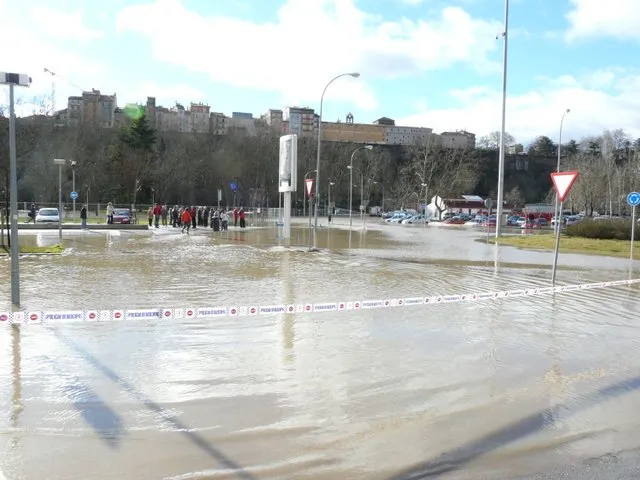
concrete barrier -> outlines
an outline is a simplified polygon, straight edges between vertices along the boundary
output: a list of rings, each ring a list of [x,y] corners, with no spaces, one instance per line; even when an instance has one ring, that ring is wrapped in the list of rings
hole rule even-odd
[[[95,230],[129,230],[138,231],[149,230],[148,224],[88,224],[86,229]],[[44,223],[28,224],[22,223],[18,225],[19,230],[58,230],[58,223]],[[62,223],[62,230],[81,230],[82,228],[81,224],[68,224]]]

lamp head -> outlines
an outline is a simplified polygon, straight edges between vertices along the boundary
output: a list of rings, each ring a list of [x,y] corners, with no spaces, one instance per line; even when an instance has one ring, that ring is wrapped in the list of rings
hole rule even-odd
[[[368,150],[372,150],[373,149],[373,145],[365,145],[364,148]]]
[[[568,108],[567,110],[566,108],[566,113],[570,113],[571,111],[572,110]]]
[[[360,77],[360,73],[356,72],[352,73],[349,74],[349,75],[355,78],[356,78]]]

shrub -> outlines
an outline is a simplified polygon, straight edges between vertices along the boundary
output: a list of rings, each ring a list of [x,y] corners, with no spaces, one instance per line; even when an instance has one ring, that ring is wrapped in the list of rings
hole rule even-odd
[[[568,236],[595,239],[606,239],[627,240],[631,240],[631,228],[632,224],[630,219],[613,219],[601,220],[583,219],[582,221],[566,227],[564,233]]]

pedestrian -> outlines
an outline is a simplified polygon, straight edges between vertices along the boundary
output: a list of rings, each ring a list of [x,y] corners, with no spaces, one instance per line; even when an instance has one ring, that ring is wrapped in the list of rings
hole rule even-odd
[[[87,228],[87,205],[83,205],[80,211],[81,225],[82,230]]]
[[[196,229],[197,225],[197,215],[196,217],[197,212],[197,208],[193,206],[192,205],[190,212],[191,216],[192,228],[195,229]]]
[[[246,228],[246,212],[245,212],[243,207],[240,207],[238,214],[240,222],[240,228]]]
[[[165,228],[167,225],[168,209],[166,204],[165,204],[163,205],[162,206],[161,212],[162,224]]]
[[[157,202],[154,206],[153,211],[154,222],[155,228],[159,228],[160,217],[162,212],[162,208]]]
[[[148,212],[147,210],[148,218],[148,226],[151,227],[153,226],[154,208],[155,207],[149,207]]]
[[[225,211],[224,210],[221,214],[221,230],[223,231],[227,231],[228,229],[228,213]]]
[[[192,219],[191,212],[189,208],[185,208],[181,215],[182,227],[181,233],[184,233],[185,229],[188,235],[192,224]]]
[[[106,210],[107,216],[107,224],[113,224],[114,210],[114,206],[113,208],[112,202],[108,202]]]
[[[239,214],[237,207],[233,209],[233,213],[234,227],[237,227],[238,224]]]
[[[30,209],[28,213],[28,217],[29,217],[26,223],[30,223],[31,222],[35,223],[36,211],[36,207],[34,203],[32,203],[30,207]]]
[[[220,221],[219,212],[216,210],[213,215],[212,219],[213,225],[213,231],[215,232],[219,232],[220,230]]]

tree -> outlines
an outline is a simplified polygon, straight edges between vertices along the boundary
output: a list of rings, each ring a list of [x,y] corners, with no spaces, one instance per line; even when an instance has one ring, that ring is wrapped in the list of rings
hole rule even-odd
[[[482,149],[491,150],[498,150],[500,145],[500,131],[494,131],[485,136],[481,137],[477,143],[477,147]],[[503,140],[503,145],[507,147],[516,143],[515,139],[512,135],[507,132],[506,131]]]
[[[115,184],[124,186],[128,200],[135,205],[137,197],[137,193],[144,181],[149,179],[150,166],[154,157],[154,149],[156,142],[156,132],[149,124],[145,115],[143,114],[134,117],[120,129],[117,143],[111,147],[109,155],[109,162],[112,178],[121,182]]]
[[[516,208],[524,205],[524,198],[518,186],[516,186],[508,192],[505,196],[505,200],[512,208]]]
[[[572,139],[564,145],[562,147],[562,152],[567,155],[573,155],[577,154],[579,150],[579,146],[577,142]]]
[[[554,143],[549,137],[545,136],[539,136],[533,143],[529,145],[528,150],[529,155],[536,155],[548,157],[548,156],[552,156],[557,154],[557,147]]]

